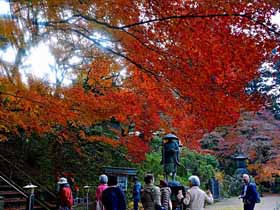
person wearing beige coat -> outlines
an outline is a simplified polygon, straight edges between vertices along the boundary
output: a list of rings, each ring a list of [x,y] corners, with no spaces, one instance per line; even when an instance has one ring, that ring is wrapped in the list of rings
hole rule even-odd
[[[190,189],[186,192],[185,197],[182,193],[182,191],[179,191],[177,198],[181,201],[186,205],[190,207],[188,208],[191,210],[204,210],[205,203],[207,203],[212,204],[214,201],[213,197],[210,191],[205,192],[199,188],[200,184],[200,181],[198,177],[196,176],[191,176],[189,177],[189,181]]]

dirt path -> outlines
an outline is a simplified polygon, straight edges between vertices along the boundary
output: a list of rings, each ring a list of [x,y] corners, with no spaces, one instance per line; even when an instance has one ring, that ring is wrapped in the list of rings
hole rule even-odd
[[[207,206],[205,210],[243,210],[243,205],[241,201],[241,200],[236,197],[228,199],[225,199],[220,202],[215,203],[214,205],[208,206]],[[266,195],[263,197],[261,197],[261,203],[257,204],[256,203],[255,210],[276,210],[277,203],[278,203],[279,207],[277,210],[280,210],[280,198],[280,194],[274,194],[272,195]]]

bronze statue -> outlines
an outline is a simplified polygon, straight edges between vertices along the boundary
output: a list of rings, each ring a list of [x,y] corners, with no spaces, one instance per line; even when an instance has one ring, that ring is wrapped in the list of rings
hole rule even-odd
[[[173,134],[168,134],[163,137],[162,154],[162,160],[161,162],[164,166],[165,180],[168,181],[168,176],[170,173],[172,177],[172,181],[175,181],[176,174],[177,170],[177,166],[180,165],[179,160],[179,148],[180,146],[178,137]]]

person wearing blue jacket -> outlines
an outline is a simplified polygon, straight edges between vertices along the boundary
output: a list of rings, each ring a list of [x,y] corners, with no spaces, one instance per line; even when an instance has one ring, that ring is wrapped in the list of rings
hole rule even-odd
[[[254,183],[250,182],[250,178],[248,174],[243,174],[243,178],[244,186],[243,184],[242,191],[240,197],[241,198],[243,199],[244,206],[244,210],[254,210],[255,205],[258,201],[259,203],[259,194],[257,191],[256,186]]]
[[[140,197],[142,186],[140,182],[139,182],[137,177],[134,177],[133,179],[134,183],[133,190],[132,194],[133,194],[134,210],[138,210],[138,205],[140,201]]]

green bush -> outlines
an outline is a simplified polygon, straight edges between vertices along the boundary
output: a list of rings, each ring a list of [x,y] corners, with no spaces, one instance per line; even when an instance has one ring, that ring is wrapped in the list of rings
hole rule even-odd
[[[183,167],[179,167],[178,172],[178,176],[183,178],[187,182],[188,177],[191,175],[197,175],[200,179],[203,187],[205,187],[205,184],[207,184],[209,179],[215,177],[215,173],[218,169],[219,164],[215,157],[208,154],[203,154],[183,148],[181,152],[181,159],[180,161]]]

